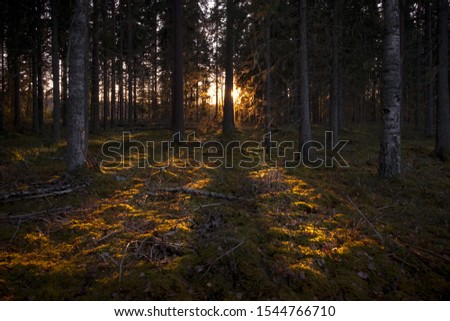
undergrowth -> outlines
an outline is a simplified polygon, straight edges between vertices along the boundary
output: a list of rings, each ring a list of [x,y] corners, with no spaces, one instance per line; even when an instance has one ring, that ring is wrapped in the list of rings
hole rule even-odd
[[[108,139],[122,140],[119,132],[91,138],[87,169],[78,178],[89,181],[87,188],[63,195],[1,204],[0,216],[0,298],[6,300],[141,300],[374,300],[450,299],[450,264],[449,195],[450,165],[431,157],[433,142],[412,131],[405,131],[402,141],[403,175],[390,181],[376,177],[378,143],[373,126],[345,131],[342,136],[350,141],[344,149],[343,154],[350,168],[288,169],[259,166],[254,169],[205,167],[182,169],[171,164],[161,169],[132,167],[123,169],[101,167],[101,145]],[[65,179],[65,143],[54,144],[39,137],[12,135],[1,138],[0,161],[2,194]],[[237,200],[226,200],[183,193],[162,193],[149,195],[149,191],[180,186],[236,196]],[[135,140],[158,140],[170,138],[170,133],[162,131],[132,133]],[[260,132],[245,127],[236,134],[236,139],[261,139]],[[275,140],[296,140],[296,131],[273,132]],[[196,137],[202,140],[217,138],[214,133],[202,133]],[[320,139],[323,128],[314,128],[314,136]],[[138,161],[137,155],[128,155],[133,163]]]

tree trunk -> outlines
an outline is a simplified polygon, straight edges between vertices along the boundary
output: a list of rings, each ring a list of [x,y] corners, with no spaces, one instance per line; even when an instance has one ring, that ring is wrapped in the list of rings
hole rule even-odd
[[[99,16],[99,4],[99,0],[93,0],[93,14],[92,18],[93,22],[92,37],[92,76],[91,83],[92,81],[91,104],[91,111],[92,115],[91,124],[92,133],[98,134],[100,130],[99,115],[99,22],[98,24]]]
[[[132,65],[133,61],[132,56],[133,56],[132,49],[132,13],[131,0],[128,0],[127,3],[127,62],[128,96],[128,127],[131,127],[133,123],[133,70]]]
[[[17,129],[21,129],[22,125],[21,115],[20,96],[20,87],[21,83],[20,74],[19,53],[17,48],[18,44],[17,33],[13,34],[13,41],[14,47],[11,53],[11,62],[13,74],[14,92],[13,96],[14,116],[14,127]]]
[[[433,48],[432,13],[432,3],[430,0],[426,5],[426,52],[427,76],[426,83],[427,81],[426,91],[426,121],[425,132],[428,137],[431,137],[433,133],[433,127],[434,105],[434,77],[432,76],[434,67],[433,64]]]
[[[379,168],[379,176],[384,177],[392,177],[400,174],[401,169],[400,156],[400,117],[401,95],[401,56],[400,33],[399,0],[386,0],[384,4],[385,35],[384,44],[384,77],[382,101],[382,135],[380,147]]]
[[[1,37],[0,41],[1,49],[1,70],[0,68],[1,74],[1,81],[0,102],[0,134],[4,133],[5,130],[4,125],[4,100],[5,86],[5,82],[4,71],[5,73],[4,64],[4,24],[2,23]]]
[[[180,140],[184,138],[184,124],[183,87],[184,86],[183,79],[183,67],[182,44],[182,35],[182,0],[173,0],[174,44],[173,48],[174,52],[173,83],[173,120],[172,129],[174,134],[179,133]]]
[[[437,156],[444,160],[450,156],[450,124],[449,97],[448,74],[449,70],[448,55],[448,33],[449,23],[448,19],[449,11],[449,5],[448,0],[439,0],[438,43],[439,43],[438,50],[438,94],[436,124],[436,145],[435,149]]]
[[[266,69],[265,92],[265,133],[269,133],[271,129],[271,83],[271,38],[270,13],[266,13],[266,26],[265,30],[266,34],[265,36],[266,40],[266,51],[265,55],[266,65]]]
[[[115,49],[113,55],[112,53],[111,62],[111,113],[110,117],[111,121],[111,126],[113,129],[116,125],[116,86],[115,76],[116,70],[116,58]],[[116,39],[116,23],[115,14],[116,16],[115,9],[115,0],[111,0],[112,20],[112,31],[113,39]],[[116,48],[115,45],[114,48]]]
[[[68,129],[67,138],[67,148],[68,152],[67,159],[67,167],[69,172],[75,171],[85,166],[87,146],[86,110],[87,102],[86,66],[87,62],[86,56],[88,43],[87,34],[87,9],[88,5],[87,0],[74,0],[74,8],[69,40],[69,97],[67,115],[67,125]]]
[[[124,91],[123,68],[123,19],[122,17],[120,21],[119,42],[119,52],[118,71],[119,93],[119,123],[122,127],[123,126],[124,122]],[[123,4],[122,6],[123,1],[120,1],[120,9],[123,8]]]
[[[234,45],[234,7],[233,0],[227,0],[226,5],[226,25],[225,48],[225,97],[223,115],[223,132],[225,135],[229,135],[233,132],[235,127],[234,120],[234,105],[232,93],[233,91],[233,67]]]
[[[299,132],[300,136],[299,141],[299,146],[304,162],[309,163],[312,159],[313,155],[310,149],[312,137],[311,130],[310,117],[309,94],[308,64],[307,33],[307,0],[300,0],[299,5],[299,30],[300,34],[299,65],[299,73],[300,77],[299,88]]]
[[[67,126],[67,108],[68,94],[67,96],[68,90],[68,71],[67,58],[65,53],[63,53],[61,61],[61,67],[62,71],[61,76],[61,91],[62,89],[61,96],[61,105],[63,122],[63,126]]]
[[[33,26],[33,33],[32,65],[32,77],[31,81],[32,91],[32,130],[35,134],[39,132],[39,114],[38,91],[38,65],[37,59],[38,61],[37,44],[37,37],[36,26]]]
[[[60,124],[61,118],[60,99],[59,76],[59,48],[58,35],[59,37],[58,28],[58,20],[59,0],[51,0],[52,27],[52,66],[53,88],[53,141],[57,143],[60,139]]]
[[[422,25],[419,17],[417,20],[417,43],[416,66],[416,94],[415,99],[416,97],[415,108],[415,125],[416,129],[420,129],[422,126],[422,103],[423,99],[422,92],[422,59],[421,61],[422,53],[422,36],[421,27]],[[419,13],[421,10],[420,3],[418,9]]]
[[[340,76],[340,44],[341,22],[341,0],[335,0],[333,8],[333,19],[332,42],[333,49],[332,50],[332,75],[330,113],[330,129],[333,134],[335,142],[338,140],[339,121],[340,99],[339,97],[340,93],[340,87],[341,83]]]

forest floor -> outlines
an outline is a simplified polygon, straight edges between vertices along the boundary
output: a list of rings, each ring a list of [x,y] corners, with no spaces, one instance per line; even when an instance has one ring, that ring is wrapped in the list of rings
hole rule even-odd
[[[39,137],[12,133],[0,137],[0,300],[336,300],[450,300],[450,162],[442,162],[432,157],[433,141],[412,130],[406,130],[402,138],[403,175],[390,180],[377,178],[378,143],[377,126],[373,124],[348,129],[341,136],[351,140],[341,153],[351,166],[347,168],[288,169],[261,165],[253,169],[200,167],[183,169],[171,163],[163,169],[130,167],[114,169],[100,166],[102,144],[109,139],[122,140],[119,131],[90,138],[89,168],[77,177],[65,177],[65,144],[54,144]],[[166,131],[137,131],[132,134],[134,140],[168,140],[171,134]],[[262,133],[250,128],[242,128],[236,135],[236,140],[261,139]],[[297,130],[274,131],[274,140],[297,140]],[[204,132],[196,135],[203,141],[220,138],[216,132]],[[188,189],[220,193],[220,196],[191,194]],[[312,134],[320,141],[324,129],[317,126]],[[163,193],[163,188],[181,188],[185,190]],[[139,161],[132,153],[130,161]]]

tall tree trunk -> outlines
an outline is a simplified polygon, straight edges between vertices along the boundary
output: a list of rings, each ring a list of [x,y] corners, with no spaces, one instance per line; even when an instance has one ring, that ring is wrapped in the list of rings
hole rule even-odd
[[[300,78],[299,87],[299,132],[300,136],[299,141],[299,145],[303,160],[307,163],[312,161],[313,154],[311,150],[310,151],[312,137],[311,130],[310,117],[309,94],[308,60],[308,51],[307,44],[308,40],[307,33],[307,0],[300,0],[299,5],[299,31],[300,35],[299,66],[299,74]]]
[[[401,95],[401,56],[400,33],[399,0],[386,0],[384,4],[385,35],[384,44],[384,77],[382,101],[382,135],[380,147],[379,168],[379,175],[382,177],[392,177],[400,174],[401,169],[400,148],[400,117]]]
[[[106,43],[103,43],[103,103],[103,126],[106,131],[109,127],[110,102],[109,99],[109,79],[108,75],[109,71],[109,57],[108,48],[106,47]],[[102,4],[102,23],[103,31],[106,35],[105,36],[109,34],[108,27],[108,0],[104,0]]]
[[[116,110],[116,83],[115,79],[116,73],[116,56],[115,49],[113,55],[112,53],[111,62],[111,116],[110,114],[111,122],[111,126],[113,129],[116,125],[116,114],[115,116]],[[112,20],[112,31],[113,39],[116,39],[116,19],[115,14],[116,16],[115,7],[115,0],[111,0]],[[115,45],[114,48],[116,48]]]
[[[340,44],[341,22],[341,0],[334,0],[333,13],[333,19],[332,42],[333,49],[332,52],[332,77],[330,113],[330,128],[336,141],[338,140],[339,120],[340,99],[339,98],[341,81],[340,78]]]
[[[13,74],[14,92],[13,96],[14,116],[14,127],[17,129],[21,129],[22,125],[21,114],[20,87],[21,83],[20,74],[19,53],[17,48],[18,44],[17,37],[17,33],[13,34],[14,40],[14,48],[11,53],[12,67]]]
[[[421,18],[417,18],[417,44],[416,67],[416,93],[415,100],[416,98],[415,107],[415,127],[419,130],[422,126],[422,112],[423,110],[422,105],[423,101],[422,88],[422,45]],[[422,10],[419,2],[418,13]]]
[[[33,26],[33,33],[32,65],[32,77],[31,81],[32,97],[32,129],[34,133],[39,133],[39,114],[38,91],[38,64],[37,41],[37,37],[36,26]]]
[[[219,49],[219,23],[220,25],[219,16],[219,0],[215,0],[215,7],[214,9],[217,16],[215,18],[215,27],[214,40],[215,44],[214,53],[214,59],[215,81],[215,111],[214,120],[216,121],[218,120],[219,112],[219,55],[218,57],[219,53],[218,47]]]
[[[2,27],[1,25],[2,30],[0,31],[1,35],[0,43],[1,47],[1,70],[0,68],[1,74],[1,81],[0,102],[0,134],[1,134],[5,131],[4,124],[4,103],[5,83],[5,79],[4,75],[5,71],[4,66],[4,38],[5,40],[4,33],[4,25],[2,21]]]
[[[123,16],[120,20],[119,43],[119,54],[118,69],[119,95],[119,123],[122,127],[124,123],[124,88],[123,65],[124,61],[123,56],[124,58],[123,41]],[[123,0],[120,0],[119,10],[123,9]]]
[[[86,113],[87,107],[87,99],[86,68],[87,61],[86,57],[88,44],[87,33],[87,9],[88,5],[87,0],[74,0],[73,6],[74,8],[69,40],[69,97],[67,115],[67,125],[68,129],[67,138],[67,148],[68,152],[67,159],[67,167],[69,172],[75,171],[85,166],[86,161],[87,143]]]
[[[61,106],[62,112],[63,126],[67,126],[67,115],[68,93],[68,73],[67,54],[63,52],[61,62],[61,70],[62,68],[61,76],[61,91],[62,89],[61,96]]]
[[[104,92],[103,99],[103,126],[105,130],[109,128],[110,107],[109,92],[109,79],[108,75],[109,69],[109,65],[107,57],[105,55],[103,63],[103,94]]]
[[[269,133],[271,129],[271,70],[272,66],[271,59],[271,28],[270,13],[267,13],[266,16],[265,36],[266,46],[265,58],[266,64],[266,69],[267,75],[266,73],[265,88],[265,133]]]
[[[449,4],[448,0],[439,0],[438,39],[439,46],[438,47],[438,92],[436,134],[436,145],[435,149],[437,156],[444,160],[450,156],[450,124],[449,97],[448,74],[449,70],[448,55],[448,33],[449,23],[448,19],[449,11]]]
[[[152,107],[153,113],[156,113],[156,111],[158,103],[157,101],[158,97],[158,27],[157,29],[158,21],[158,14],[156,13],[154,17],[154,39],[153,62],[153,76],[152,103]],[[149,117],[151,117],[152,113],[149,113]]]
[[[234,120],[234,105],[232,93],[233,93],[233,74],[234,38],[234,5],[233,0],[226,0],[226,24],[225,47],[225,97],[223,115],[223,132],[225,135],[229,135],[233,132],[235,127]]]
[[[434,84],[433,68],[434,70],[433,61],[433,39],[432,22],[433,18],[432,13],[432,3],[430,0],[426,5],[426,52],[427,76],[426,83],[427,81],[426,92],[426,119],[425,132],[428,137],[431,137],[433,134],[433,127],[434,105],[434,89],[433,82]]]
[[[174,57],[173,78],[173,119],[172,129],[174,134],[179,133],[180,139],[184,139],[184,114],[183,91],[184,93],[183,72],[182,39],[183,35],[182,16],[182,0],[173,0],[173,10],[174,32],[174,38],[173,53]]]
[[[127,60],[128,94],[128,127],[131,127],[133,123],[133,70],[132,65],[133,61],[132,56],[133,58],[132,47],[132,13],[131,0],[128,0],[127,3]]]
[[[91,83],[92,81],[91,102],[91,112],[92,116],[91,121],[91,129],[94,134],[98,134],[100,130],[99,115],[99,22],[99,0],[93,0],[93,14],[92,18],[93,22],[92,35],[92,76]]]
[[[406,61],[405,57],[406,53],[405,48],[405,17],[407,17],[407,13],[405,12],[406,8],[406,0],[399,0],[399,22],[400,44],[400,69],[401,77],[400,75],[401,80],[400,87],[401,94],[400,95],[400,121],[401,123],[406,120],[405,117],[407,111],[405,101],[405,87],[404,83],[405,75],[404,61]]]
[[[42,50],[40,36],[39,36],[38,40],[37,53],[37,91],[38,111],[39,127],[39,131],[42,132],[44,123],[44,103],[43,80],[43,73],[42,62],[43,64]],[[40,31],[38,28],[38,34],[40,35]]]
[[[59,76],[60,69],[59,68],[59,43],[58,38],[59,34],[58,29],[58,20],[59,0],[51,0],[52,27],[52,67],[53,89],[53,141],[56,142],[60,140],[60,124],[61,118],[60,99]]]

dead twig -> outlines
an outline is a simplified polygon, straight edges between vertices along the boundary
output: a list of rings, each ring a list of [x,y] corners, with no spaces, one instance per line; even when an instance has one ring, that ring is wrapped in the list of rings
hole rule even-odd
[[[222,205],[222,203],[210,203],[212,204],[207,204],[201,205],[194,209],[193,210],[193,211],[197,211],[201,209],[209,207],[213,207]]]
[[[357,211],[364,219],[372,229],[381,241],[383,243],[384,243],[384,239],[367,217],[356,205],[348,195],[346,195],[349,201],[352,205]]]
[[[107,234],[101,238],[97,240],[94,240],[94,242],[96,245],[101,242],[113,235],[114,235],[123,231],[124,231],[124,229],[120,229],[120,230],[113,231]]]
[[[194,195],[204,196],[222,199],[233,201],[231,200],[238,200],[241,198],[231,195],[229,195],[215,192],[211,192],[202,190],[185,188],[186,187],[179,187],[177,188],[165,188],[157,189],[153,191],[147,192],[147,195],[152,196],[158,196],[163,193],[182,193]]]
[[[20,218],[19,220],[16,231],[15,232],[9,241],[10,242],[12,242],[15,238],[19,230],[22,220]]]
[[[128,242],[126,246],[123,253],[121,261],[119,267],[119,284],[121,284],[122,280],[123,265],[126,257],[127,255],[127,251],[129,247],[132,242]]]
[[[209,264],[207,269],[201,277],[200,279],[204,279],[202,278],[208,273],[211,268],[215,263],[231,253],[235,252],[234,251],[245,243],[245,239],[244,241],[242,241],[237,245],[223,254],[217,258],[212,262]]]

